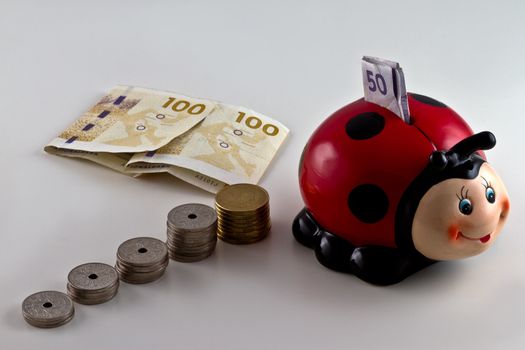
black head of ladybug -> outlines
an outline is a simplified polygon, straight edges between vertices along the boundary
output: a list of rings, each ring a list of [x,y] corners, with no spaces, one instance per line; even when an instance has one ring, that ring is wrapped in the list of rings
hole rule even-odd
[[[482,150],[488,150],[493,148],[496,143],[496,138],[490,131],[484,131],[466,138],[455,145],[448,152],[444,151],[436,151],[431,154],[430,159],[430,163],[433,168],[442,174],[445,169],[452,170],[453,168],[457,172],[466,171],[467,173],[473,169],[473,163],[476,162],[478,157],[473,157],[473,153]]]

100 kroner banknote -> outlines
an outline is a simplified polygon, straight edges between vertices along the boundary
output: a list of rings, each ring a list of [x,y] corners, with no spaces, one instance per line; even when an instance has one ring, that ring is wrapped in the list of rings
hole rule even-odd
[[[243,107],[230,105],[210,100],[193,98],[174,93],[126,86],[116,86],[86,113],[45,147],[46,152],[58,155],[88,159],[126,174],[135,175],[156,172],[166,172],[211,192],[217,192],[226,184],[244,182],[257,183],[286,138],[289,131],[284,125],[270,118]]]

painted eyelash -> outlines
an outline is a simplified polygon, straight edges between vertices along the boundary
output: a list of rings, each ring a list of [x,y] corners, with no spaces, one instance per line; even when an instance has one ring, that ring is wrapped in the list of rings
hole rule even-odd
[[[481,184],[486,188],[486,189],[490,187],[492,187],[491,181],[490,183],[485,177],[481,176],[481,178],[486,182]]]
[[[460,195],[458,194],[456,194],[457,198],[461,201],[463,199],[468,198],[468,194],[469,190],[467,189],[464,195],[463,192],[465,188],[465,186],[462,186],[460,191]]]

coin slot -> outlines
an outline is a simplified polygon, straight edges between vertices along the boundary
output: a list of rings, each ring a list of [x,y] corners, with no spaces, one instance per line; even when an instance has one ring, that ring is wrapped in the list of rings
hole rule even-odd
[[[142,247],[143,248],[139,248],[138,251],[140,253],[146,253],[148,250],[146,248]]]
[[[193,214],[189,214],[188,217],[189,219],[193,219],[197,218],[197,215],[192,213]]]
[[[93,280],[98,278],[98,275],[96,274],[90,274],[88,277],[88,278]]]
[[[54,305],[50,302],[47,302],[43,304],[44,309],[45,308],[49,308],[53,306]]]

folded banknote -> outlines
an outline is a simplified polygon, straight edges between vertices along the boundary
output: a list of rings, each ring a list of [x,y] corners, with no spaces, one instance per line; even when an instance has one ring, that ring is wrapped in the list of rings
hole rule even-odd
[[[227,184],[246,182],[257,184],[290,131],[285,126],[275,120],[246,108],[205,99],[194,98],[175,93],[128,86],[116,86],[94,106],[44,148],[47,152],[63,156],[87,159],[125,174],[137,176],[145,173],[166,172],[211,192],[216,192]]]

